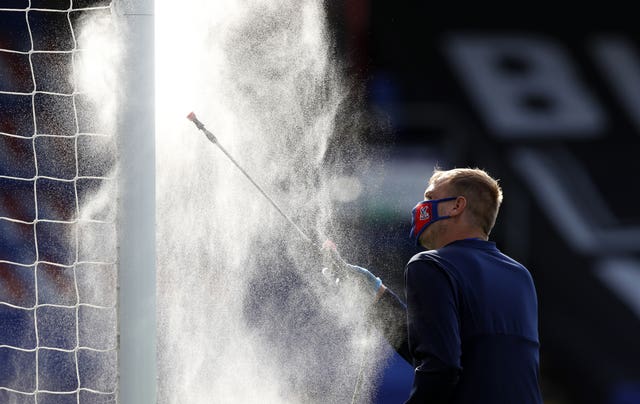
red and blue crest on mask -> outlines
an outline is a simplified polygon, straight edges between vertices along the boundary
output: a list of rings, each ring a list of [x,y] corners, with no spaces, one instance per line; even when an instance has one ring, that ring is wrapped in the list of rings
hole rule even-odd
[[[412,211],[412,219],[410,235],[411,239],[415,240],[416,245],[419,245],[419,238],[423,231],[431,224],[439,220],[445,219],[451,217],[447,215],[439,216],[437,207],[440,202],[455,200],[456,197],[445,198],[432,200],[425,200],[417,204]]]

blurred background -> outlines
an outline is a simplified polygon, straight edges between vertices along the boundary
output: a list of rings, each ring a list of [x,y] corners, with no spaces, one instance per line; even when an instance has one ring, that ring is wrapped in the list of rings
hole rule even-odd
[[[404,263],[417,251],[408,240],[410,209],[419,201],[435,163],[444,168],[480,166],[499,179],[506,197],[491,238],[508,254],[527,265],[538,289],[542,387],[545,403],[640,403],[640,215],[636,207],[638,156],[640,149],[640,52],[637,39],[637,25],[624,10],[605,7],[562,13],[555,7],[529,3],[497,11],[481,6],[437,7],[425,2],[406,5],[378,0],[332,1],[329,9],[339,53],[353,75],[364,82],[367,112],[374,123],[366,137],[380,152],[381,171],[363,179],[363,191],[352,210],[346,205],[344,220],[353,220],[354,237],[370,241],[370,249],[350,259],[375,270],[393,289],[401,292]],[[379,390],[378,403],[400,402],[410,389],[411,369],[397,357],[388,366]]]
[[[350,193],[339,207],[340,218],[353,229],[352,238],[369,242],[367,248],[344,258],[371,269],[393,289],[402,295],[404,265],[418,250],[409,242],[409,212],[422,195],[433,168],[480,167],[499,179],[506,197],[492,237],[501,249],[530,268],[538,291],[541,349],[541,382],[546,404],[593,403],[621,404],[640,403],[640,215],[636,209],[638,154],[640,150],[640,51],[632,13],[599,9],[574,15],[530,4],[498,13],[481,7],[438,10],[425,4],[402,5],[378,0],[333,0],[326,5],[334,36],[336,53],[362,102],[365,125],[336,136],[359,135],[372,147],[370,175],[349,179]],[[0,10],[0,216],[20,220],[0,222],[0,300],[27,307],[35,303],[34,278],[38,270],[42,301],[74,305],[69,272],[46,265],[24,270],[33,260],[34,226],[27,225],[36,217],[70,221],[76,212],[68,210],[72,191],[64,186],[78,168],[95,160],[74,160],[74,146],[65,136],[76,130],[51,117],[68,113],[69,104],[52,102],[51,97],[61,100],[72,91],[67,82],[48,83],[46,69],[63,69],[69,62],[65,53],[34,56],[31,66],[24,54],[31,46],[23,14]],[[401,403],[410,391],[413,369],[393,355],[379,382],[376,403]],[[28,313],[0,305],[1,344],[32,349],[36,336],[23,325],[34,322]],[[54,26],[69,26],[68,20],[45,19],[58,14],[35,12],[30,21],[42,48],[69,49],[72,38]],[[35,107],[48,111],[39,126],[62,137],[41,137],[32,143],[31,102],[19,94],[33,92],[32,73],[39,88],[57,94],[34,97]],[[55,231],[42,224],[40,235],[49,235],[48,250],[54,262],[69,263]],[[56,166],[37,165],[33,152],[58,156]],[[29,390],[32,381],[13,382],[0,376],[0,384]],[[75,336],[50,336],[60,346],[73,346]],[[22,9],[30,2],[5,0],[0,7]],[[41,179],[39,188],[33,185],[34,168],[56,179]],[[49,189],[37,207],[33,205],[34,190]],[[49,2],[46,7],[66,9],[70,2]],[[51,378],[51,387],[78,388]],[[0,349],[0,363],[7,364],[9,351]],[[9,393],[0,390],[0,402],[8,402]],[[112,307],[114,296],[104,298],[105,307]],[[112,392],[112,382],[102,390]]]

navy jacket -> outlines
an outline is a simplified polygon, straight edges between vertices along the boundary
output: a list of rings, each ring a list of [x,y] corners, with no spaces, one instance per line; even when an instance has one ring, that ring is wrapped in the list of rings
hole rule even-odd
[[[425,251],[414,256],[405,269],[406,305],[391,291],[387,290],[373,308],[374,322],[400,354],[415,367],[414,385],[407,403],[434,403],[541,404],[542,400],[538,384],[539,364],[539,343],[537,325],[537,298],[531,275],[525,267],[500,252],[493,243],[477,239],[467,239],[454,242],[438,250]]]

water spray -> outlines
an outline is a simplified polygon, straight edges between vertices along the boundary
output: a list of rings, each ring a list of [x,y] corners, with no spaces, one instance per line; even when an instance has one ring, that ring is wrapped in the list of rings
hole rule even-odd
[[[200,122],[193,111],[187,115],[187,119],[193,122],[197,128],[203,132],[209,140],[219,148],[229,159],[246,177],[262,194],[279,213],[283,217],[292,225],[303,238],[306,241],[319,249],[322,248],[314,242],[288,215],[284,213],[271,197],[267,194],[237,162],[220,143],[213,133],[209,131],[201,121]]]
[[[187,119],[194,123],[196,127],[204,133],[209,141],[216,145],[260,192],[280,214],[284,218],[293,226],[306,242],[318,249],[326,248],[328,242],[329,244],[329,249],[336,248],[332,241],[328,240],[321,246],[316,243],[294,222],[260,186],[239,164],[220,143],[214,134],[208,130],[202,122],[200,122],[193,111],[187,115]],[[362,386],[365,363],[364,359],[366,355],[363,355],[362,359],[356,380],[350,403],[354,404],[359,400]],[[330,259],[340,266],[347,264],[338,256],[331,255]],[[340,278],[336,277],[336,281],[339,282]]]

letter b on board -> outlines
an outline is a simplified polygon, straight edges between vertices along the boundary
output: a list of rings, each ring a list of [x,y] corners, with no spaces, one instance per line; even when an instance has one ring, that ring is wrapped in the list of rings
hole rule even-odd
[[[456,35],[447,38],[445,44],[447,53],[467,92],[492,134],[505,139],[534,138],[590,138],[601,134],[605,125],[604,111],[578,79],[576,72],[564,50],[551,40],[533,36],[485,35]]]

